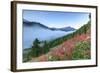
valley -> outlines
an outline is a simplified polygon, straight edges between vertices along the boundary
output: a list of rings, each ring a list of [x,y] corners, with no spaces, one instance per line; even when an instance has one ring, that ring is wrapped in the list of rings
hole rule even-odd
[[[91,32],[91,28],[90,30],[91,25],[90,21],[86,24],[85,24],[80,28],[73,32],[67,34],[67,35],[65,34],[59,37],[57,37],[48,42],[47,41],[43,41],[42,39],[42,43],[44,43],[41,47],[41,43],[40,39],[35,39],[33,43],[33,44],[32,48],[31,46],[29,52],[25,53],[24,52],[24,56],[23,58],[24,62],[34,62],[49,61],[55,61],[70,60],[77,60],[86,59],[90,59],[91,57],[91,47],[90,49],[91,43],[90,44],[91,40],[91,36],[90,34]],[[58,36],[61,34],[56,34],[56,36]],[[54,33],[52,34],[55,35]],[[54,30],[52,31],[54,32]],[[56,32],[58,32],[57,30]],[[63,32],[65,32],[64,30]],[[43,36],[45,36],[44,34]]]

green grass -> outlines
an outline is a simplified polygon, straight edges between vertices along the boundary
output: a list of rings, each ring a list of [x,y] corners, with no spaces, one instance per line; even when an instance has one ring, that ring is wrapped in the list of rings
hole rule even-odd
[[[88,53],[87,55],[87,52],[89,52],[91,47],[90,46],[90,42],[88,42],[84,41],[86,42],[81,42],[77,43],[72,54],[72,59],[75,60],[86,59],[90,59],[90,54]]]

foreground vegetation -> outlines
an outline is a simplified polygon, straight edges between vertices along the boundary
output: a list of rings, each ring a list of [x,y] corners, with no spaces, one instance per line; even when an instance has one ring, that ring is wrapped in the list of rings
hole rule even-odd
[[[90,42],[85,41],[77,43],[72,54],[72,59],[75,60],[86,59],[90,59]]]

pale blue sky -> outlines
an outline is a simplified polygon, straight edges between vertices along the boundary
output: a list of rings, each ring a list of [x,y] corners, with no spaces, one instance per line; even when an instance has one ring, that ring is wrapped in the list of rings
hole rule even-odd
[[[89,20],[89,13],[84,13],[80,12],[82,13],[76,12],[63,12],[49,11],[42,11],[28,10],[23,10],[23,18],[29,21],[34,21],[39,22],[49,27],[54,27],[59,28],[66,27],[70,26],[76,28],[77,29],[81,27],[82,25],[86,24]]]

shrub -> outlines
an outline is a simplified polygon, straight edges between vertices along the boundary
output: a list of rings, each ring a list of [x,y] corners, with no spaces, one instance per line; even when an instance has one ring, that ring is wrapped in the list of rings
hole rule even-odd
[[[59,61],[61,59],[57,56],[53,56],[51,54],[48,58],[48,61]]]
[[[90,42],[79,42],[75,47],[73,53],[72,54],[72,58],[73,60],[84,59],[89,59],[90,57]],[[89,54],[87,54],[88,51]]]

